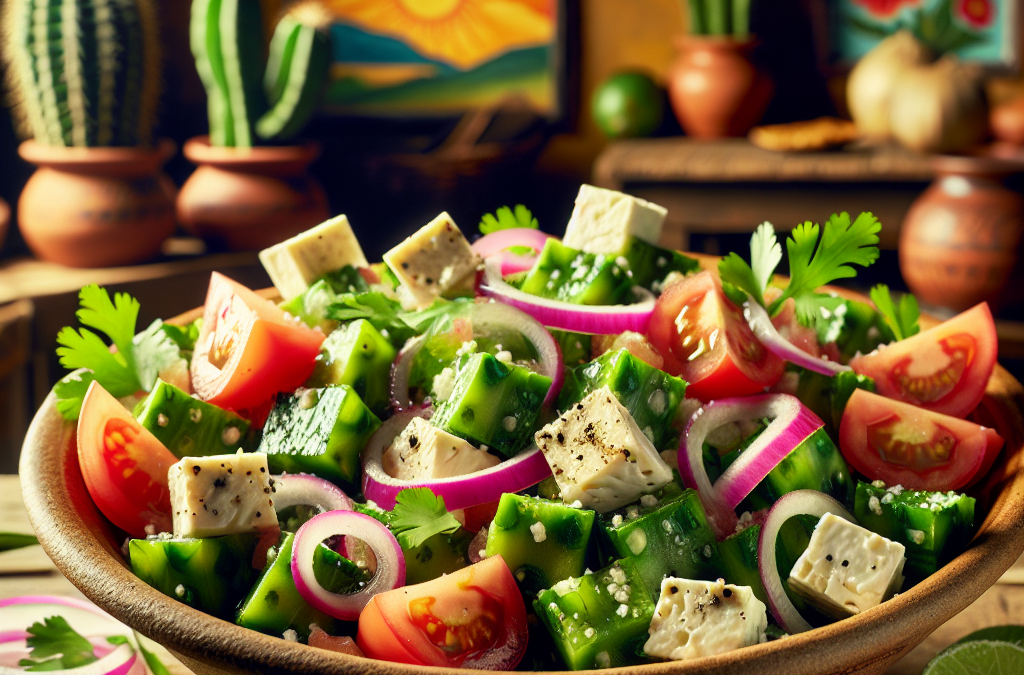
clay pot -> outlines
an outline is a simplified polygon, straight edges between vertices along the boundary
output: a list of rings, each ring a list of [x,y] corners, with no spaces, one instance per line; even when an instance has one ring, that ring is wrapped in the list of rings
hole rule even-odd
[[[983,301],[995,302],[1009,280],[1018,259],[1024,221],[1024,198],[1003,185],[1002,180],[1006,175],[1024,170],[1024,164],[987,158],[959,157],[943,157],[938,159],[936,180],[913,204],[902,225],[899,246],[900,271],[911,290],[922,302],[961,311]]]
[[[10,216],[10,209],[6,201],[0,198],[0,249],[2,249],[9,224]]]
[[[1024,95],[1013,100],[993,108],[990,113],[990,125],[993,136],[999,141],[1019,145],[1024,145]]]
[[[669,94],[672,107],[681,125],[688,135],[700,138],[716,138],[745,135],[749,129],[759,122],[770,102],[774,87],[769,75],[750,60],[750,53],[757,43],[753,40],[738,41],[729,37],[707,36],[686,36],[677,39],[676,43],[679,54],[669,78]]]
[[[198,167],[181,189],[177,203],[178,219],[186,230],[208,241],[213,247],[234,250],[256,250],[268,247],[317,225],[330,217],[327,201],[322,185],[307,173],[308,166],[320,155],[319,145],[310,142],[302,146],[237,148],[211,146],[207,137],[198,137],[185,142],[184,155]]]
[[[165,139],[156,148],[86,147],[46,146],[30,140],[18,147],[21,157],[39,167],[26,184],[18,202],[18,225],[26,242],[37,258],[73,267],[106,267],[137,263],[156,256],[161,244],[175,229],[174,202],[176,189],[160,168],[175,152],[175,143]]]

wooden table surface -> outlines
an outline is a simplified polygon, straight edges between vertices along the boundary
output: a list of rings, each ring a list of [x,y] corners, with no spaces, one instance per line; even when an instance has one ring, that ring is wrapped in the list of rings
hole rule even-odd
[[[926,641],[888,671],[886,675],[919,675],[926,664],[935,653],[969,633],[984,627],[1007,624],[1024,624],[1024,557],[1003,578],[1000,582],[959,615],[935,631]],[[0,599],[21,595],[51,594],[84,597],[74,586],[63,577],[38,545],[24,549],[0,553]],[[22,501],[18,475],[0,475],[0,530],[22,533],[32,532]],[[184,669],[175,667],[175,675],[179,675]]]

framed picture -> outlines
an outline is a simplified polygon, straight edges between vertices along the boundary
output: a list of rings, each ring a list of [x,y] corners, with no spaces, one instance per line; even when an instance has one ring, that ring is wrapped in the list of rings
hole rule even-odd
[[[908,29],[937,53],[954,53],[964,60],[981,64],[991,71],[1004,72],[1018,72],[1021,64],[1021,0],[826,0],[827,36],[826,60],[830,66],[850,66],[886,37],[901,29]]]
[[[319,0],[332,15],[333,64],[323,114],[377,118],[420,118],[456,116],[472,109],[501,106],[508,100],[551,122],[563,121],[568,108],[567,0]]]

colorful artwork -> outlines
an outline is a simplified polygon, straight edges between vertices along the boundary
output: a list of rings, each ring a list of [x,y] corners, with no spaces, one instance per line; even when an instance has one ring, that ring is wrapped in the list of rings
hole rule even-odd
[[[558,79],[558,0],[322,0],[336,18],[332,28],[334,57],[326,107],[331,111],[364,115],[442,114],[495,104],[514,96],[546,117],[559,114]]]
[[[938,53],[955,53],[963,59],[990,65],[1017,66],[1018,60],[1019,0],[837,0],[832,25],[831,43],[834,60],[842,62],[855,62],[882,39],[900,29],[907,29]]]

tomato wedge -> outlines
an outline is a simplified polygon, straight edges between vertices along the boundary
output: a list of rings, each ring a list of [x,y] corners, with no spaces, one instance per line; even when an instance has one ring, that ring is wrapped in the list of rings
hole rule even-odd
[[[857,389],[849,400],[842,418],[839,434],[841,451],[851,466],[871,480],[881,480],[890,485],[901,485],[908,489],[935,491],[958,490],[982,478],[993,463],[1004,442],[996,431],[952,416],[944,415]]]
[[[997,358],[997,335],[992,315],[987,303],[982,303],[939,325],[906,339],[851,360],[850,365],[856,372],[874,378],[879,394],[936,412],[962,418],[971,412],[982,399]]]
[[[450,574],[428,582],[400,588],[375,596],[360,613],[356,643],[368,657],[417,665],[476,668],[492,670],[510,670],[516,667],[525,653],[528,638],[525,605],[511,573],[501,556],[494,556]]]
[[[293,390],[304,383],[312,372],[325,334],[287,318],[284,312],[273,303],[227,277],[213,272],[206,300],[203,323],[193,356],[191,370],[193,387],[200,398],[222,407],[237,410],[260,407],[278,392]]]
[[[94,380],[84,398],[77,429],[78,458],[85,484],[95,504],[112,523],[135,537],[171,531],[172,521],[167,475],[169,467],[179,460],[150,432],[139,424],[119,402]]]
[[[757,339],[742,316],[742,311],[724,295],[717,280],[710,271],[704,271],[666,289],[656,303],[648,333],[649,341],[664,359],[664,370],[688,381],[687,397],[708,401],[719,398],[760,393],[780,379],[784,370],[784,362],[766,349]]]

